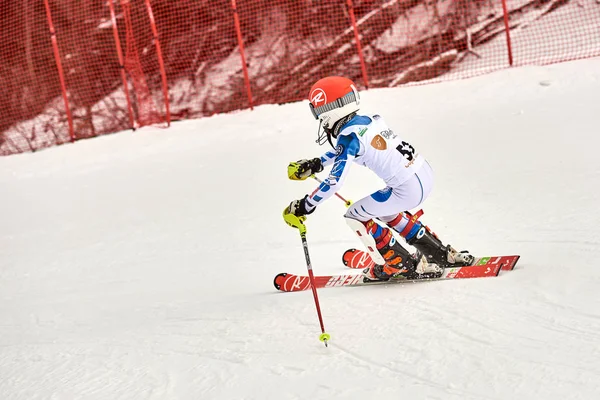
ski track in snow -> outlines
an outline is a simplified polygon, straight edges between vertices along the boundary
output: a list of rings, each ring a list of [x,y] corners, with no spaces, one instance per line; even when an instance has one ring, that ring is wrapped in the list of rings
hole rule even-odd
[[[280,219],[284,205],[314,189],[316,182],[290,182],[284,171],[289,161],[315,156],[324,150],[312,142],[316,127],[305,102],[258,107],[254,110],[177,123],[170,129],[148,128],[0,159],[2,222],[0,229],[0,400],[236,399],[490,399],[590,400],[600,394],[600,273],[596,259],[600,248],[600,169],[598,127],[600,123],[600,58],[548,66],[515,68],[471,79],[431,85],[367,91],[363,96],[365,111],[378,111],[395,130],[402,131],[431,162],[436,173],[435,191],[425,203],[423,220],[446,241],[479,255],[521,254],[517,268],[496,278],[319,290],[325,325],[332,338],[328,348],[318,341],[320,331],[311,292],[276,293],[271,281],[278,272],[306,273],[300,237]],[[344,205],[333,197],[307,219],[309,249],[316,274],[350,272],[340,264],[343,250],[361,245],[342,220]],[[341,193],[354,201],[381,188],[381,182],[367,171],[354,165]]]

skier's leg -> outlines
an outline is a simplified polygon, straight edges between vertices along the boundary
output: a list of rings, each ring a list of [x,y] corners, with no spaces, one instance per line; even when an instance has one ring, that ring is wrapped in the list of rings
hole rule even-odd
[[[458,252],[449,245],[444,245],[436,234],[418,220],[421,213],[413,215],[408,212],[401,212],[395,215],[382,216],[380,219],[400,234],[406,240],[408,244],[413,246],[421,253],[427,256],[427,260],[442,267],[446,267],[451,264],[458,265],[470,265],[474,259],[468,252]],[[423,167],[415,176],[426,197],[430,193],[433,183],[433,174],[429,164],[425,163]],[[407,181],[409,182],[394,190],[402,196],[406,192],[410,193],[417,190],[415,182]]]
[[[345,215],[347,223],[359,237],[376,264],[363,272],[368,279],[388,279],[395,274],[414,275],[415,270],[419,273],[432,273],[436,275],[442,271],[437,265],[428,265],[427,260],[420,255],[416,259],[395,239],[390,229],[386,226],[382,226],[375,222],[372,218],[394,213],[398,216],[398,211],[418,206],[423,201],[423,192],[419,186],[418,190],[410,190],[400,194],[390,188],[386,188],[356,202],[349,208]]]
[[[361,221],[346,216],[346,222],[362,241],[375,264],[364,271],[364,275],[371,280],[388,280],[392,275],[403,274],[409,274],[416,270],[417,263],[410,253],[394,238],[391,230],[387,227],[383,227],[378,224],[372,219],[365,221]]]
[[[387,223],[403,237],[409,245],[413,246],[421,253],[427,256],[428,262],[436,264],[443,267],[447,267],[452,264],[457,265],[470,265],[474,258],[467,251],[457,252],[451,245],[444,245],[437,235],[431,231],[429,227],[418,221],[418,215],[413,216],[409,213],[405,212],[399,214],[393,219]]]

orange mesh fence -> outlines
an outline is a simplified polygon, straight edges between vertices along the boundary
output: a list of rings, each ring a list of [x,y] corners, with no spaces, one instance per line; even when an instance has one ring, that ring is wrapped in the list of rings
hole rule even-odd
[[[0,154],[13,154],[146,125],[168,126],[169,121],[194,118],[271,103],[284,103],[304,99],[312,83],[323,76],[336,74],[352,78],[360,88],[391,87],[409,83],[469,77],[513,65],[544,64],[600,55],[600,0],[219,0],[105,0],[101,1],[45,0],[41,1],[0,2]]]

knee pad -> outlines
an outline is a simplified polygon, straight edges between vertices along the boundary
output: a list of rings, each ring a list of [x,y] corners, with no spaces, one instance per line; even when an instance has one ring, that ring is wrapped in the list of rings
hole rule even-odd
[[[370,229],[377,228],[371,224],[374,224],[382,228],[372,220],[368,221],[365,223],[347,216],[345,216],[346,222],[359,238],[367,250],[367,251],[373,260],[376,264],[385,264],[385,261],[381,254],[379,253],[375,239],[367,229],[367,225],[371,225]]]

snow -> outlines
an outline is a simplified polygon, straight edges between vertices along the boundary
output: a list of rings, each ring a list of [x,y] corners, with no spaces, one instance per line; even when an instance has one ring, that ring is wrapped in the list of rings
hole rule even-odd
[[[521,254],[517,269],[497,278],[371,287],[326,289],[319,292],[326,330],[332,335],[329,349],[317,340],[320,332],[311,293],[277,293],[271,281],[278,272],[304,273],[306,269],[298,232],[284,224],[280,214],[288,202],[314,189],[315,182],[291,182],[285,175],[288,161],[319,155],[323,149],[314,144],[317,129],[306,102],[260,106],[253,110],[176,123],[170,129],[146,128],[0,159],[0,391],[2,399],[137,399],[593,399],[600,391],[600,270],[596,259],[600,248],[600,160],[597,155],[600,95],[600,58],[546,66],[509,69],[471,79],[411,87],[371,90],[363,94],[364,111],[377,111],[429,159],[436,172],[436,188],[425,204],[423,220],[446,241],[480,255]],[[343,250],[361,245],[343,221],[344,205],[333,197],[307,219],[309,247],[315,274],[346,272],[340,261]],[[340,194],[355,200],[381,188],[381,182],[365,169],[354,166]]]

